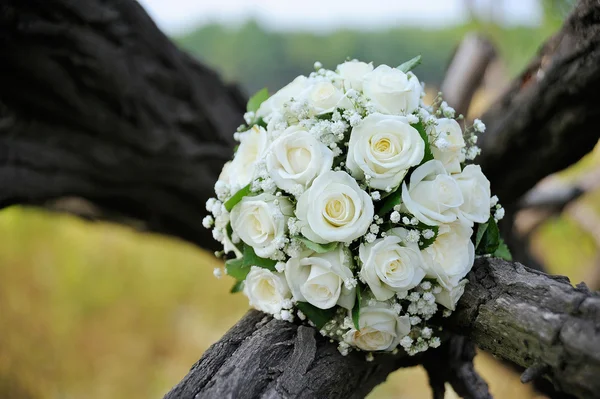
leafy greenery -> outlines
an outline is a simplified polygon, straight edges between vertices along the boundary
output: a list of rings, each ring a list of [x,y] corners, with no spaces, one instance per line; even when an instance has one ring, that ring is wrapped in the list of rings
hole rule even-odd
[[[424,153],[424,157],[421,162],[421,164],[422,164],[431,160],[434,159],[433,153],[432,153],[427,133],[424,126],[422,122],[417,122],[419,123],[411,125],[419,132],[419,133],[424,142],[425,146]]]
[[[248,185],[241,189],[237,192],[228,200],[224,204],[227,211],[230,212],[243,198],[251,193],[251,186],[249,183]]]
[[[236,282],[232,287],[230,291],[230,293],[236,293],[242,291],[244,282],[242,281],[236,281]]]
[[[256,266],[260,267],[265,268],[271,271],[276,271],[275,266],[277,261],[270,259],[262,258],[257,256],[252,246],[244,245],[243,260],[243,265],[246,267]]]
[[[386,197],[378,212],[378,216],[382,216],[392,211],[395,206],[401,204],[402,200],[401,196],[402,192],[401,186],[396,189],[396,190]]]
[[[503,259],[508,261],[512,261],[512,255],[508,247],[504,241],[503,239],[500,239],[498,248],[496,250],[493,255],[495,257]]]
[[[250,98],[247,104],[247,111],[250,112],[256,112],[259,108],[262,103],[269,98],[269,92],[267,88],[266,87],[260,90]]]
[[[406,73],[412,70],[421,63],[421,55],[418,55],[410,60],[405,62],[396,68],[403,72]]]
[[[276,261],[259,257],[251,246],[244,245],[243,250],[243,257],[236,259],[230,259],[225,262],[226,273],[240,282],[240,281],[244,281],[250,271],[252,266],[262,267],[271,271],[276,271],[275,267]]]
[[[334,251],[338,244],[336,242],[332,242],[327,244],[319,244],[312,241],[306,238],[301,236],[297,236],[296,238],[300,241],[309,249],[319,254]]]
[[[490,215],[488,222],[478,225],[476,234],[475,239],[475,248],[476,254],[480,255],[489,254],[494,254],[498,247],[500,243],[500,235],[498,227],[493,215]]]
[[[307,302],[297,302],[296,307],[311,321],[315,324],[316,328],[320,330],[324,327],[326,323],[333,319],[335,315],[337,306],[329,309],[322,309],[318,308]]]
[[[245,265],[242,257],[238,259],[230,259],[225,262],[226,273],[230,276],[234,278],[239,281],[243,281],[246,277],[250,270],[251,266]]]

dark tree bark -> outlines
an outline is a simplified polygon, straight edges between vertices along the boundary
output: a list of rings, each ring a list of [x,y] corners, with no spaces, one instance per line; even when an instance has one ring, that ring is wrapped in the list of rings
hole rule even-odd
[[[600,4],[595,0],[580,0],[560,31],[543,46],[537,56],[520,76],[514,81],[506,92],[482,117],[487,126],[487,131],[481,136],[479,145],[482,149],[482,156],[477,160],[492,183],[493,189],[505,206],[510,207],[526,192],[545,176],[569,166],[591,151],[600,137],[597,121],[600,116],[600,98],[597,94],[600,90]]]
[[[231,156],[234,143],[232,134],[241,122],[245,105],[243,97],[236,89],[225,86],[216,74],[176,48],[158,29],[136,1],[6,0],[0,6],[0,208],[16,203],[43,204],[48,200],[68,196],[83,197],[115,213],[140,220],[145,229],[180,237],[206,248],[216,248],[216,244],[201,222],[206,213],[204,205],[223,164]]]
[[[438,349],[427,351],[421,356],[377,354],[373,362],[366,362],[364,352],[354,352],[345,357],[337,353],[336,344],[327,342],[312,328],[275,320],[257,311],[251,311],[217,343],[211,347],[183,380],[164,398],[224,397],[247,398],[325,397],[330,398],[362,397],[397,368],[423,364],[429,372],[434,393],[443,391],[444,382],[450,382],[457,393],[466,398],[489,398],[487,387],[472,368],[473,348],[456,335]],[[527,381],[544,376],[561,391],[583,398],[599,397],[600,388],[600,295],[588,291],[584,286],[574,288],[566,277],[551,277],[518,264],[497,259],[483,258],[477,260],[457,309],[448,321],[447,328],[460,334],[466,334],[479,346],[494,355],[528,368],[523,378]]]
[[[115,213],[140,220],[147,229],[180,237],[208,249],[215,245],[201,225],[204,208],[222,164],[231,156],[233,131],[241,121],[244,99],[213,73],[178,50],[157,28],[137,3],[131,0],[50,0],[5,0],[0,6],[0,207],[18,203],[41,204],[65,197],[81,197]],[[380,355],[370,364],[359,354],[343,357],[310,328],[274,321],[253,312],[210,350],[169,397],[194,397],[197,393],[278,397],[344,395],[363,396],[397,367],[421,362],[427,367],[435,394],[439,397],[447,380],[465,397],[482,398],[490,396],[484,383],[472,368],[473,346],[452,335],[443,347],[414,358]],[[546,57],[539,57],[544,79],[521,80],[487,116],[488,131],[481,162],[504,203],[511,203],[544,175],[557,170],[589,150],[598,133],[590,129],[599,107],[592,90],[598,87],[598,2],[582,0],[560,34],[545,47]],[[491,352],[529,368],[525,379],[545,374],[562,390],[582,396],[598,392],[598,379],[585,378],[598,370],[598,321],[600,317],[598,298],[559,279],[533,273],[516,264],[480,260],[453,322],[457,330]],[[442,372],[439,364],[449,365]]]

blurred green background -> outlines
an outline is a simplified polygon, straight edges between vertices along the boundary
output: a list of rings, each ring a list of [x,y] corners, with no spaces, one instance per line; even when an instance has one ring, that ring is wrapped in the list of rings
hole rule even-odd
[[[228,294],[232,282],[226,277],[216,280],[212,272],[220,264],[211,254],[179,240],[135,231],[111,224],[87,222],[73,217],[31,208],[13,207],[0,212],[0,398],[19,399],[90,398],[158,398],[182,378],[199,356],[245,313],[248,304],[243,296]],[[528,61],[542,42],[559,27],[571,1],[543,1],[543,19],[535,26],[507,26],[474,17],[464,24],[441,28],[398,27],[393,29],[341,30],[330,33],[318,33],[268,30],[253,20],[233,27],[212,23],[175,38],[180,45],[220,72],[226,80],[240,82],[249,93],[267,85],[273,91],[297,75],[308,73],[316,59],[331,68],[348,57],[395,65],[417,54],[422,54],[424,62],[415,72],[436,91],[454,49],[467,32],[483,32],[498,46],[508,77],[514,76]],[[594,286],[598,281],[600,233],[584,221],[600,220],[600,191],[592,191],[576,201],[570,209],[545,221],[532,237],[532,249],[551,272],[570,276],[575,283],[584,280]],[[516,374],[490,357],[483,355],[477,358],[477,365],[498,398],[520,398],[537,397],[530,387],[521,385]],[[424,371],[417,368],[397,372],[372,393],[372,398],[417,398],[430,396]],[[600,150],[596,150],[577,165],[553,178],[555,182],[572,183],[594,174],[600,167]],[[486,92],[477,94],[473,110],[483,110],[494,98]]]

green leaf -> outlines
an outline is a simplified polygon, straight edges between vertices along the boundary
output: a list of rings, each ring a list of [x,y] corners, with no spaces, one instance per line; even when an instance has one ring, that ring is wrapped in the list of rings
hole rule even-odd
[[[234,194],[230,199],[225,202],[225,207],[228,212],[231,212],[234,206],[238,204],[243,198],[251,193],[251,184],[248,184],[248,185],[244,187]]]
[[[425,127],[422,122],[418,122],[418,123],[412,125],[419,133],[424,142],[425,146],[424,151],[424,157],[420,164],[422,164],[431,160],[434,159],[433,153],[432,153],[427,133]]]
[[[395,206],[402,204],[402,199],[401,197],[402,191],[400,186],[396,191],[392,192],[384,201],[383,204],[379,210],[378,213],[379,216],[382,216],[392,211]]]
[[[495,252],[494,252],[493,256],[499,258],[509,261],[513,261],[512,255],[508,247],[502,238],[499,241],[499,245]]]
[[[419,247],[422,251],[423,250],[433,244],[437,238],[439,230],[439,226],[429,226],[422,223],[419,223],[418,227],[422,233],[423,231],[428,229],[433,231],[434,232],[434,236],[429,239],[425,239],[421,234],[421,239],[419,243]]]
[[[230,291],[230,293],[236,293],[242,291],[244,282],[242,281],[237,281],[233,286]]]
[[[239,281],[243,281],[246,277],[250,270],[250,266],[244,265],[242,257],[237,259],[231,259],[226,261],[225,264],[226,273],[234,278]]]
[[[257,266],[260,267],[265,268],[272,271],[276,271],[275,264],[276,266],[277,261],[270,259],[262,258],[256,255],[255,251],[252,247],[248,245],[244,245],[243,260],[243,266],[249,269],[253,266]]]
[[[333,251],[337,247],[338,243],[334,242],[326,244],[319,244],[312,241],[306,238],[301,236],[295,237],[300,241],[309,249],[315,252],[320,254],[329,252]]]
[[[305,302],[297,302],[296,307],[305,314],[308,319],[314,323],[317,329],[321,330],[335,315],[336,311],[336,307],[329,309],[321,309],[314,306],[309,303]]]
[[[478,248],[488,227],[488,223],[484,223],[478,225],[476,237],[474,245],[475,245],[475,248]]]
[[[264,88],[260,90],[250,98],[247,104],[247,112],[256,112],[259,108],[262,103],[269,98],[268,88]]]
[[[494,254],[498,247],[500,242],[500,236],[498,227],[496,222],[492,215],[487,223],[479,225],[476,237],[475,246],[476,250],[476,254],[480,255],[489,254]]]
[[[410,60],[405,62],[396,68],[405,73],[406,73],[410,71],[420,64],[421,62],[421,55],[418,55]]]
[[[331,120],[332,118],[333,112],[327,112],[325,113],[314,116],[318,119],[321,120]]]
[[[360,330],[359,323],[360,311],[362,298],[361,297],[361,291],[360,287],[357,287],[356,292],[356,301],[354,306],[352,310],[352,319],[356,330]]]

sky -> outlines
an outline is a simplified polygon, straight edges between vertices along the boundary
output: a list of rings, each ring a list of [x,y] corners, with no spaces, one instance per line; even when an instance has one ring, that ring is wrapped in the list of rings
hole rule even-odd
[[[203,24],[214,22],[236,25],[254,18],[267,28],[274,30],[305,30],[325,32],[345,27],[363,29],[372,29],[400,25],[445,26],[460,23],[469,17],[465,0],[138,0],[146,9],[162,29],[171,34],[183,33]],[[490,4],[494,4],[494,13],[507,24],[538,24],[543,14],[538,0],[469,0],[476,4],[482,14],[489,15]]]

